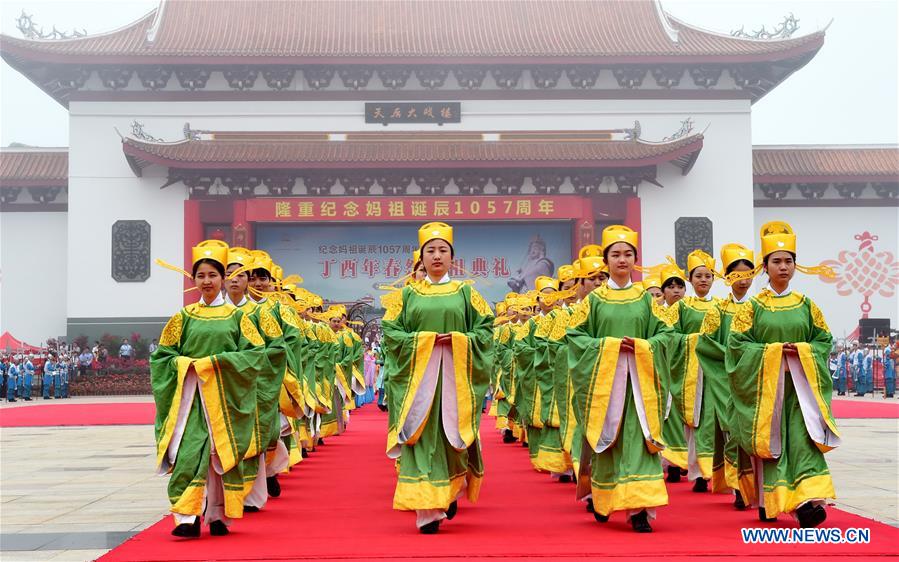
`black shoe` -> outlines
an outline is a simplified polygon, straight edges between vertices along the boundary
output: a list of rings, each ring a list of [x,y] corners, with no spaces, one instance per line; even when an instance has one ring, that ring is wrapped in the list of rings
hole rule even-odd
[[[281,492],[281,488],[276,476],[272,476],[266,478],[267,491],[269,496],[276,498],[280,496]]]
[[[607,515],[602,515],[594,511],[593,515],[596,521],[600,523],[605,523],[609,521],[609,516]]]
[[[29,397],[24,398],[25,401],[31,401],[31,398]]]
[[[587,512],[591,513],[595,513],[594,508],[593,502],[592,498],[588,498],[590,499],[587,499],[585,508]]]
[[[632,527],[635,532],[642,533],[649,533],[653,531],[649,523],[648,517],[648,513],[644,510],[639,513],[631,517],[631,521]]]
[[[760,507],[759,506],[758,511],[759,520],[763,522],[773,522],[777,521],[777,517],[768,518],[766,514],[766,511],[764,507]]]
[[[9,403],[17,402],[17,401],[14,397],[13,399],[9,399],[8,402]]]
[[[522,447],[528,447],[528,445],[527,441],[522,441],[521,444]]]
[[[445,513],[447,520],[452,520],[456,515],[458,511],[458,506],[457,501],[453,501]]]
[[[185,538],[200,538],[201,528],[200,518],[198,515],[193,523],[183,523],[176,526],[170,533],[174,536]]]
[[[319,438],[317,444],[317,445],[322,446],[325,444],[323,438]]]
[[[515,440],[514,435],[513,435],[511,430],[507,429],[503,431],[503,443],[513,443]]]
[[[260,508],[255,506],[248,505],[244,505],[243,508],[244,513],[255,513],[260,511]]]
[[[437,534],[439,529],[440,521],[434,521],[427,524],[419,528],[421,534],[429,534],[427,535]]]
[[[304,447],[302,450],[301,448],[301,457],[304,459],[308,458],[308,456],[309,456],[307,451]]]
[[[571,475],[566,474],[562,474],[558,479],[560,483],[569,483],[573,480],[572,479]]]
[[[210,534],[213,536],[223,536],[229,534],[229,530],[223,521],[218,520],[211,522],[210,527]]]
[[[893,398],[894,396],[894,394],[887,394],[886,393],[885,398]]]
[[[735,496],[733,504],[735,509],[741,511],[746,509],[747,507],[741,494],[739,491],[735,491]]]
[[[669,465],[667,469],[667,473],[666,482],[671,483],[676,483],[680,482],[681,476],[679,467],[671,465]]]
[[[696,493],[704,493],[708,492],[708,481],[702,478],[699,478],[694,481],[692,491]]]
[[[796,511],[797,518],[801,528],[810,528],[817,527],[826,520],[826,513],[824,507],[819,505],[813,505],[810,503],[806,503],[798,508]]]

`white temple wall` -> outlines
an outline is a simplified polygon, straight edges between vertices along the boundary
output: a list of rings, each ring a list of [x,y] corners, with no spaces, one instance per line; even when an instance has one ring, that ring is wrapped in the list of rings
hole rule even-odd
[[[758,230],[767,221],[780,220],[788,222],[797,234],[797,263],[811,267],[830,259],[840,279],[833,283],[824,282],[818,277],[797,273],[791,285],[794,289],[807,295],[819,305],[835,338],[840,339],[851,333],[857,326],[862,314],[861,307],[865,297],[845,274],[853,274],[859,279],[870,281],[878,289],[868,300],[872,307],[869,318],[889,318],[894,330],[899,324],[899,288],[882,279],[875,272],[892,271],[894,280],[899,265],[899,207],[884,207],[809,208],[795,207],[755,208],[755,230],[753,247],[758,251]],[[873,256],[859,250],[862,240],[854,238],[866,232],[877,237],[872,243]],[[868,275],[851,264],[858,255],[872,270]],[[753,291],[761,290],[768,282],[763,273],[755,282]]]
[[[1,212],[0,217],[0,321],[0,333],[8,331],[17,338],[32,345],[40,345],[49,338],[55,338],[66,334],[65,284],[67,268],[67,248],[66,244],[67,212]]]
[[[87,319],[120,319],[122,325],[115,333],[126,334],[128,322],[160,322],[180,307],[182,282],[178,275],[153,265],[150,278],[145,283],[119,283],[111,278],[111,226],[118,219],[145,219],[152,228],[152,256],[178,263],[183,259],[183,204],[187,189],[179,183],[161,190],[166,170],[156,167],[144,170],[144,177],[135,177],[124,157],[116,127],[123,134],[130,134],[132,120],[141,121],[147,133],[170,142],[182,138],[186,121],[193,129],[264,131],[381,131],[424,130],[431,131],[576,130],[632,128],[640,120],[643,139],[657,141],[679,129],[682,120],[692,117],[695,131],[706,129],[704,147],[691,173],[685,177],[673,164],[659,164],[659,180],[664,189],[645,183],[638,188],[642,201],[643,263],[657,263],[674,253],[674,222],[680,216],[704,216],[713,219],[715,248],[725,241],[753,239],[750,107],[748,100],[479,100],[462,102],[462,123],[442,125],[365,125],[363,101],[319,102],[71,102],[70,107],[70,165],[68,241],[70,256],[83,255],[69,267],[67,315],[71,324]]]

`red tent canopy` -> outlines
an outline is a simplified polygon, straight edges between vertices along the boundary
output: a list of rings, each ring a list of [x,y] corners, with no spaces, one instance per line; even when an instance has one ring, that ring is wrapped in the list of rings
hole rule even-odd
[[[0,350],[9,351],[19,351],[38,352],[42,350],[39,347],[33,346],[18,340],[7,331],[0,336]]]

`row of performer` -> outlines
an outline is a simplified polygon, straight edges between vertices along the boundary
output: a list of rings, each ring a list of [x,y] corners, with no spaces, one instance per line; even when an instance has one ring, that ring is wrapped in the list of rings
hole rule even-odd
[[[233,520],[264,508],[269,498],[282,495],[277,475],[291,471],[328,438],[345,432],[357,399],[366,394],[362,340],[350,326],[344,305],[333,305],[324,310],[322,298],[298,286],[302,278],[285,275],[266,252],[231,246],[216,240],[207,240],[194,247],[191,272],[158,260],[159,264],[191,278],[200,298],[168,319],[150,359],[152,388],[156,405],[156,466],[159,474],[169,475],[168,494],[174,522],[173,535],[193,539],[201,535],[201,518],[205,518],[211,535],[226,535]]]
[[[454,254],[452,226],[432,222],[420,228],[415,267],[404,287],[382,296],[384,375],[389,415],[387,454],[398,463],[393,508],[416,512],[418,529],[425,534],[437,533],[445,520],[457,517],[461,497],[476,502],[485,472],[479,439],[482,401],[492,391],[491,413],[506,442],[527,442],[533,467],[563,481],[575,481],[577,499],[601,524],[620,512],[637,532],[650,532],[659,508],[668,504],[666,482],[688,477],[695,492],[731,493],[737,509],[755,508],[762,522],[792,514],[803,528],[820,525],[826,518],[825,501],[836,496],[824,454],[841,443],[831,409],[832,381],[828,365],[833,339],[820,309],[808,297],[790,289],[795,272],[831,275],[825,266],[807,267],[797,264],[796,234],[786,222],[770,222],[761,227],[759,253],[737,243],[721,248],[721,264],[701,250],[690,253],[683,271],[672,261],[653,268],[638,267],[639,233],[619,224],[603,229],[601,244],[583,247],[574,263],[560,267],[555,278],[540,277],[526,294],[511,293],[493,309],[469,282],[448,278]],[[717,278],[730,285],[730,294],[722,300],[708,295]],[[756,295],[749,294],[754,276],[767,274],[769,284]],[[632,281],[637,271],[644,273],[642,281]],[[694,294],[684,297],[688,285]]]

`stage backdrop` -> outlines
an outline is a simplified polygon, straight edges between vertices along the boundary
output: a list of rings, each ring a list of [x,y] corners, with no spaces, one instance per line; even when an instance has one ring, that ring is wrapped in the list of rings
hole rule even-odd
[[[395,280],[411,271],[412,252],[416,249],[418,224],[395,223],[390,225],[259,225],[256,231],[256,246],[269,252],[287,274],[298,273],[305,279],[303,286],[331,301],[353,301],[368,296],[378,298],[383,292],[376,287]],[[485,223],[456,223],[455,228],[455,262],[452,277],[476,279],[475,287],[492,303],[499,301],[511,290],[531,289],[535,278],[540,275],[554,275],[558,266],[571,261],[571,223],[556,222],[491,224]]]

